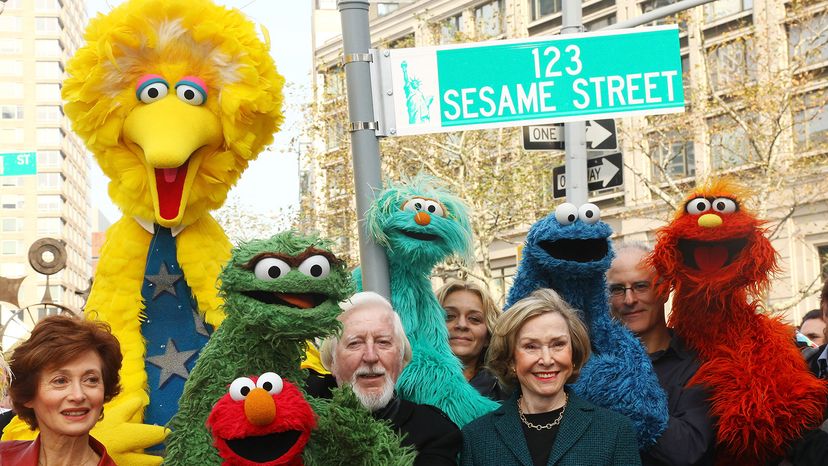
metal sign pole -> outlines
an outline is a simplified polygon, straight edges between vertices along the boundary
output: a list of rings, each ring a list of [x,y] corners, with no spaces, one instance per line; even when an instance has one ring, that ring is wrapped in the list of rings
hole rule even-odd
[[[374,291],[390,299],[390,288],[387,258],[383,249],[369,239],[363,228],[366,212],[375,198],[375,191],[382,188],[379,142],[375,133],[377,123],[374,115],[370,71],[370,34],[368,16],[369,0],[339,0],[337,6],[341,16],[344,58],[350,126],[351,150],[352,155],[359,230],[360,261],[364,290]]]
[[[575,205],[580,206],[588,201],[588,178],[585,134],[586,130],[584,121],[569,123],[565,123],[564,128],[566,179],[566,201]],[[582,0],[563,0],[562,9],[562,25],[561,34],[569,34],[582,32]]]

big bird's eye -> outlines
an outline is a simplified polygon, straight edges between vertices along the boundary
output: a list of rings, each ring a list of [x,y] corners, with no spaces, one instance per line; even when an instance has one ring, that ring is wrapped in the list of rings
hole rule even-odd
[[[696,198],[689,201],[686,206],[686,212],[692,215],[697,215],[703,213],[711,208],[711,204],[707,199],[703,198]]]
[[[445,217],[445,213],[443,208],[441,204],[435,201],[431,200],[425,200],[423,210],[430,214],[437,215],[441,217]]]
[[[190,79],[183,79],[176,84],[176,93],[179,99],[191,105],[198,106],[202,105],[205,101],[207,97],[207,93],[203,84],[203,82],[197,82],[197,78],[192,78]]]
[[[251,391],[256,388],[256,384],[249,378],[245,377],[241,377],[234,380],[229,387],[228,392],[234,401],[243,401]]]
[[[255,263],[254,272],[255,277],[261,280],[271,281],[279,278],[289,273],[291,269],[287,263],[280,259],[271,257],[266,257]]]
[[[735,201],[731,199],[727,198],[716,198],[712,204],[712,208],[717,212],[727,214],[734,213],[737,209],[737,205]]]
[[[594,224],[600,220],[600,210],[595,204],[589,203],[585,203],[579,207],[578,211],[579,217],[582,221],[588,224]]]
[[[162,77],[155,75],[150,75],[140,80],[136,89],[136,97],[142,102],[146,104],[152,103],[165,97],[168,93],[168,84]]]
[[[298,270],[303,274],[309,277],[316,278],[323,278],[329,275],[330,271],[330,262],[325,256],[319,255],[315,255],[306,259],[299,265]]]
[[[402,207],[402,210],[406,211],[410,211],[414,212],[424,210],[426,207],[426,203],[427,201],[421,198],[412,198],[405,202]]]
[[[574,204],[568,203],[562,203],[556,208],[555,215],[556,219],[558,223],[565,226],[573,223],[577,220],[578,216],[578,208]]]
[[[283,386],[283,381],[281,377],[277,374],[272,372],[268,372],[263,374],[257,379],[256,386],[263,389],[272,395],[278,394],[282,392]]]

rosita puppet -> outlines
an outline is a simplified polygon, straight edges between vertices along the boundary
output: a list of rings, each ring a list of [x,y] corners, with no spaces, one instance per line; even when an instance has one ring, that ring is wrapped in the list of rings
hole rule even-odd
[[[717,418],[717,465],[760,465],[785,453],[786,448],[806,430],[820,424],[826,400],[826,386],[810,374],[793,342],[793,328],[764,313],[759,300],[768,286],[770,275],[776,268],[776,253],[767,237],[763,222],[757,219],[744,205],[746,195],[739,187],[725,180],[716,180],[698,188],[689,195],[671,223],[659,231],[657,244],[651,260],[657,271],[663,293],[673,291],[673,304],[669,324],[700,357],[702,365],[690,383],[706,385],[711,392],[711,415]]]

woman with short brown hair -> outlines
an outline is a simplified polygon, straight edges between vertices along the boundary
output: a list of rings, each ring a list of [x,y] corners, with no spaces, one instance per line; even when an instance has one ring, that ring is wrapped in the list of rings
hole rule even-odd
[[[39,427],[40,433],[34,441],[18,441],[0,442],[0,464],[53,466],[60,464],[82,466],[115,465],[103,446],[88,434],[103,414],[103,405],[120,392],[119,373],[122,361],[120,346],[106,323],[65,316],[51,316],[41,321],[35,326],[29,339],[15,349],[10,366],[14,377],[9,391],[15,411],[33,430]]]

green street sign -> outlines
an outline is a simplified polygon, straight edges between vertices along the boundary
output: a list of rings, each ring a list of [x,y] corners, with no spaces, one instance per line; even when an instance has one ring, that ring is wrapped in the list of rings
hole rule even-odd
[[[683,112],[684,100],[678,27],[673,25],[624,30],[432,47],[390,50],[390,69],[393,83],[394,117],[392,134],[403,135],[545,123],[605,119],[616,117]]]
[[[26,152],[12,152],[0,153],[0,159],[2,159],[2,164],[0,164],[0,176],[10,176],[33,175],[37,174],[37,169],[36,165],[37,161],[36,152],[32,151]]]

